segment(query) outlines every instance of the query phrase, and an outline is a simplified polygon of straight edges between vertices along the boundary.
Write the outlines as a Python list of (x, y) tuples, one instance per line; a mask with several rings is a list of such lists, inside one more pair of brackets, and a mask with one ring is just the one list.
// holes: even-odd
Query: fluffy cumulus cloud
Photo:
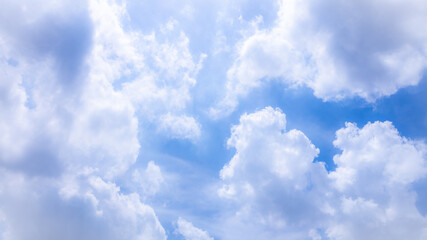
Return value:
[(341, 154), (335, 156), (334, 160), (338, 166), (336, 170), (329, 175), (333, 185), (341, 198), (337, 201), (340, 211), (335, 217), (333, 226), (328, 229), (328, 236), (334, 239), (401, 239), (405, 238), (416, 239), (423, 239), (427, 237), (427, 218), (420, 214), (416, 206), (417, 193), (413, 189), (411, 184), (425, 177), (427, 173), (427, 148), (424, 143), (412, 141), (400, 136), (398, 132), (390, 122), (369, 123), (360, 129), (353, 124), (348, 123), (346, 127), (337, 131), (337, 138), (334, 142), (335, 146), (342, 150)]
[(245, 239), (284, 239), (401, 239), (405, 238), (424, 239), (427, 233), (427, 219), (419, 211), (416, 205), (417, 193), (411, 185), (427, 176), (427, 163), (426, 159), (427, 147), (425, 143), (412, 141), (400, 136), (398, 132), (390, 122), (381, 122), (369, 123), (360, 130), (355, 124), (347, 123), (346, 127), (338, 130), (334, 145), (342, 151), (333, 158), (337, 166), (336, 170), (328, 173), (321, 163), (313, 161), (319, 152), (303, 133), (297, 130), (286, 130), (286, 117), (280, 110), (269, 107), (260, 111), (241, 117), (239, 125), (233, 127), (228, 145), (236, 149), (236, 153), (229, 163), (224, 166), (220, 173), (223, 185), (218, 192), (221, 197), (232, 203), (223, 226), (228, 230), (221, 237), (225, 239), (233, 239), (244, 234)]
[[(190, 90), (196, 83), (195, 77), (202, 66), (205, 55), (201, 55), (198, 62), (194, 62), (193, 58), (189, 50), (189, 40), (185, 33), (179, 30), (177, 21), (171, 20), (160, 26), (160, 30), (145, 35), (137, 31), (126, 30), (122, 25), (128, 17), (125, 4), (114, 4), (110, 6), (106, 1), (96, 1), (91, 3), (92, 15), (96, 27), (95, 37), (95, 44), (92, 57), (93, 70), (94, 78), (102, 76), (106, 77), (116, 90), (126, 96), (135, 108), (139, 117), (143, 121), (158, 125), (158, 129), (167, 136), (172, 132), (172, 137), (196, 139), (200, 130), (200, 126), (193, 117), (184, 114), (187, 104), (191, 102)], [(180, 124), (168, 124), (167, 118), (172, 118), (180, 122), (189, 120), (192, 124), (188, 124), (184, 127)], [(157, 121), (161, 119), (166, 121)]]
[[(233, 127), (231, 137), (228, 141), (228, 146), (236, 148), (236, 153), (229, 163), (221, 170), (220, 175), (224, 185), (218, 192), (221, 197), (230, 199), (238, 208), (233, 216), (229, 217), (230, 225), (242, 222), (237, 227), (241, 230), (248, 228), (245, 239), (257, 239), (261, 238), (276, 239), (290, 238), (295, 239), (304, 239), (312, 226), (316, 226), (324, 214), (322, 210), (325, 204), (321, 191), (327, 176), (322, 163), (312, 163), (319, 151), (300, 130), (286, 130), (286, 116), (280, 110), (269, 107), (258, 112), (241, 116), (239, 125)], [(230, 230), (226, 233), (225, 239), (232, 239), (243, 233)]]
[(163, 181), (160, 168), (151, 161), (145, 170), (134, 172), (134, 183), (141, 186), (137, 192), (123, 193), (116, 181), (124, 178), (132, 165), (136, 162), (140, 146), (138, 135), (141, 120), (154, 123), (158, 116), (165, 115), (174, 120), (166, 119), (158, 129), (173, 133), (171, 137), (194, 139), (200, 135), (200, 127), (194, 118), (183, 113), (187, 103), (191, 101), (189, 90), (195, 83), (195, 76), (201, 66), (202, 56), (199, 63), (194, 63), (188, 48), (189, 40), (182, 31), (174, 32), (175, 22), (168, 23), (158, 31), (161, 39), (157, 39), (155, 31), (148, 35), (126, 30), (126, 6), (124, 2), (95, 0), (90, 1), (66, 1), (59, 3), (52, 1), (2, 1), (0, 13), (0, 116), (0, 166), (1, 176), (0, 203), (2, 239), (166, 239), (166, 234), (153, 209), (142, 201), (146, 196), (155, 194)]
[[(206, 56), (203, 52), (204, 44), (197, 44), (197, 52), (192, 47), (189, 36), (202, 35), (201, 28), (195, 26), (191, 34), (173, 16), (148, 31), (132, 24), (127, 2), (118, 0), (62, 1), (40, 0), (0, 1), (0, 240), (53, 239), (128, 239), (161, 240), (169, 238), (207, 240), (226, 239), (427, 239), (427, 221), (421, 187), (427, 184), (427, 147), (425, 143), (402, 137), (391, 122), (373, 122), (362, 127), (350, 122), (337, 131), (334, 145), (340, 152), (333, 158), (337, 168), (328, 172), (323, 163), (315, 161), (320, 151), (302, 131), (287, 128), (286, 116), (280, 109), (269, 107), (241, 116), (239, 124), (233, 126), (227, 144), (235, 154), (217, 175), (216, 162), (196, 161), (209, 155), (209, 160), (227, 155), (222, 145), (222, 132), (232, 120), (214, 122), (196, 113), (208, 113), (193, 98), (193, 92), (207, 86), (195, 86)], [(253, 23), (254, 30), (238, 44), (237, 58), (227, 73), (227, 89), (225, 99), (215, 110), (217, 114), (232, 111), (240, 98), (267, 80), (278, 79), (292, 86), (304, 85), (313, 89), (315, 95), (325, 100), (334, 100), (356, 96), (372, 101), (379, 97), (392, 94), (402, 87), (417, 84), (426, 65), (426, 32), (417, 30), (426, 20), (426, 5), (421, 1), (338, 1), (280, 1), (278, 19), (266, 29), (259, 28), (261, 17)], [(195, 21), (218, 16), (222, 13), (202, 14), (188, 0), (182, 14)], [(213, 41), (214, 55), (226, 58), (231, 38), (228, 27), (224, 33), (224, 43)], [(209, 125), (202, 128), (210, 133), (204, 135), (198, 119)], [(205, 74), (214, 78), (215, 65)], [(234, 1), (235, 9), (246, 1)], [(212, 11), (204, 5), (200, 11)], [(171, 139), (182, 139), (186, 142), (177, 141), (165, 141)], [(178, 216), (188, 216), (190, 222)], [(218, 60), (207, 59), (214, 65)]]
[(269, 28), (260, 28), (255, 24), (254, 33), (245, 37), (237, 46), (237, 57), (228, 72), (225, 98), (211, 111), (215, 116), (230, 112), (235, 108), (240, 98), (245, 96), (254, 88), (269, 80), (279, 80), (291, 87), (303, 85), (313, 89), (314, 95), (324, 100), (336, 100), (357, 96), (372, 101), (380, 97), (393, 94), (400, 88), (418, 84), (427, 65), (427, 34), (420, 28), (427, 19), (425, 13), (427, 6), (424, 1), (413, 0), (407, 1), (356, 1), (346, 2), (334, 0), (323, 1), (279, 0), (280, 6), (275, 24)]

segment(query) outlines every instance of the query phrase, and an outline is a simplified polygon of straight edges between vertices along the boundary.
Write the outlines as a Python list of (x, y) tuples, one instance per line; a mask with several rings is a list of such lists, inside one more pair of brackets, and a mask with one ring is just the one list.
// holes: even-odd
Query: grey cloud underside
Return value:
[[(93, 61), (93, 50), (101, 44), (95, 36), (95, 31), (101, 31), (94, 20), (95, 10), (100, 10), (104, 13), (114, 12), (114, 6), (105, 5), (103, 9), (96, 9), (104, 1), (80, 2), (64, 2), (54, 5), (31, 1), (3, 3), (1, 16), (8, 21), (2, 21), (0, 32), (2, 38), (0, 44), (2, 77), (0, 87), (4, 98), (0, 104), (1, 115), (0, 126), (2, 136), (0, 140), (1, 182), (0, 194), (2, 239), (166, 239), (166, 234), (152, 208), (142, 202), (138, 193), (122, 193), (114, 182), (136, 161), (139, 149), (137, 120), (133, 106), (122, 94), (114, 91), (108, 69), (94, 77), (94, 71), (107, 61), (110, 56)], [(32, 8), (29, 12), (25, 7)]]
[[(72, 5), (68, 3), (67, 7), (68, 11), (64, 14), (52, 12), (48, 12), (41, 16), (37, 16), (37, 11), (28, 13), (29, 9), (24, 10), (19, 2), (5, 3), (1, 13), (2, 19), (1, 29), (7, 33), (3, 35), (7, 44), (17, 50), (15, 53), (24, 57), (31, 61), (42, 61), (48, 58), (52, 59), (58, 84), (63, 86), (63, 91), (67, 92), (83, 84), (75, 81), (81, 81), (85, 78), (82, 76), (85, 64), (85, 59), (89, 52), (92, 46), (93, 26), (86, 4), (82, 2)], [(43, 4), (42, 1), (36, 1), (28, 6), (28, 8), (38, 7)]]

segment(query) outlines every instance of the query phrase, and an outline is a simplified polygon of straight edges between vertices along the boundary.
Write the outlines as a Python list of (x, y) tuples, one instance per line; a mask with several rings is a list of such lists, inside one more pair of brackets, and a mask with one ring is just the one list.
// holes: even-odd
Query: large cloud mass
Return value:
[[(241, 232), (247, 226), (251, 226), (247, 232), (246, 239), (257, 239), (261, 238), (276, 239), (288, 238), (293, 239), (306, 239), (311, 229), (319, 224), (319, 219), (324, 218), (325, 199), (321, 191), (327, 179), (327, 173), (321, 163), (313, 163), (313, 159), (317, 156), (319, 151), (301, 131), (295, 130), (286, 130), (286, 117), (280, 110), (269, 107), (258, 112), (241, 116), (240, 124), (232, 128), (232, 135), (228, 142), (228, 146), (236, 148), (236, 153), (232, 159), (221, 171), (220, 175), (225, 185), (219, 190), (219, 195), (234, 202), (238, 208), (236, 214), (228, 219), (233, 224), (237, 224)], [(225, 234), (225, 239), (232, 239), (243, 233), (231, 230)]]
[(228, 144), (236, 149), (236, 153), (229, 163), (221, 170), (220, 175), (224, 185), (218, 192), (220, 196), (235, 203), (224, 225), (228, 230), (222, 237), (226, 239), (233, 239), (242, 234), (248, 239), (266, 238), (271, 239), (320, 239), (325, 238), (336, 239), (424, 239), (427, 235), (427, 220), (416, 207), (417, 192), (413, 189), (412, 184), (426, 177), (427, 173), (426, 151), (427, 147), (424, 143), (412, 141), (401, 137), (390, 122), (381, 122), (369, 123), (360, 130), (355, 124), (347, 123), (346, 127), (337, 131), (337, 137), (333, 144), (343, 152), (333, 158), (338, 167), (329, 174), (321, 163), (313, 161), (319, 152), (303, 133), (297, 130), (287, 131), (285, 115), (279, 110), (269, 107), (255, 113), (241, 116), (240, 124), (233, 128)]
[(237, 46), (237, 57), (228, 72), (225, 97), (212, 112), (216, 116), (231, 112), (236, 107), (239, 99), (267, 80), (278, 79), (288, 85), (293, 86), (305, 85), (313, 89), (314, 95), (324, 100), (338, 100), (348, 97), (358, 96), (370, 101), (393, 94), (400, 88), (418, 84), (427, 65), (427, 33), (420, 28), (427, 20), (427, 4), (423, 1), (415, 0), (405, 1), (401, 0), (395, 1), (342, 1), (334, 0), (322, 1), (282, 0), (275, 24), (271, 28), (263, 29), (255, 28), (254, 33), (246, 37)]
[[(208, 111), (193, 101), (192, 92), (206, 55), (193, 56), (189, 36), (173, 17), (145, 32), (132, 25), (125, 1), (103, 0), (77, 1), (0, 1), (0, 239), (8, 240), (53, 239), (127, 239), (162, 240), (175, 237), (189, 239), (369, 239), (427, 239), (427, 224), (421, 186), (427, 185), (427, 147), (425, 143), (402, 137), (391, 122), (373, 122), (362, 127), (350, 122), (337, 131), (334, 146), (341, 152), (333, 157), (337, 169), (328, 169), (316, 159), (320, 151), (302, 131), (287, 128), (286, 116), (280, 109), (269, 107), (240, 117), (240, 122), (232, 128), (227, 144), (234, 152), (217, 177), (217, 163), (208, 160), (226, 155), (221, 142), (231, 120), (213, 124), (209, 117), (192, 115)], [(417, 29), (426, 22), (426, 4), (422, 1), (306, 1), (281, 1), (277, 19), (268, 30), (257, 28), (238, 44), (237, 57), (228, 72), (226, 98), (215, 111), (219, 113), (232, 111), (239, 99), (266, 80), (277, 79), (293, 86), (304, 85), (313, 89), (315, 95), (325, 100), (335, 100), (357, 95), (369, 101), (392, 94), (402, 87), (417, 84), (426, 65), (426, 32)], [(200, 17), (187, 0), (186, 14), (195, 18)], [(216, 13), (219, 23), (226, 13)], [(206, 135), (197, 119), (205, 123)], [(235, 0), (233, 7), (246, 1)], [(217, 56), (228, 53), (215, 50)]]
[(335, 217), (333, 224), (328, 230), (328, 235), (334, 239), (402, 239), (406, 238), (415, 239), (423, 239), (427, 237), (427, 219), (419, 211), (416, 206), (417, 193), (412, 189), (412, 184), (427, 176), (427, 149), (425, 143), (412, 141), (400, 136), (397, 131), (390, 122), (367, 123), (361, 130), (353, 124), (347, 123), (346, 127), (337, 131), (337, 138), (334, 142), (335, 146), (342, 150), (341, 154), (335, 156), (334, 160), (338, 166), (336, 170), (329, 175), (333, 185), (341, 198), (336, 203), (339, 207), (340, 211)]
[[(0, 172), (0, 213), (2, 221), (2, 239), (166, 239), (166, 234), (152, 208), (140, 201), (146, 197), (132, 192), (123, 193), (114, 182), (127, 177), (123, 175), (136, 162), (140, 146), (138, 139), (139, 119), (149, 122), (161, 115), (166, 115), (177, 121), (188, 121), (192, 124), (174, 124), (166, 122), (166, 131), (177, 138), (197, 138), (200, 133), (199, 124), (191, 117), (185, 115), (182, 111), (191, 99), (188, 92), (195, 83), (194, 77), (200, 66), (192, 61), (188, 48), (188, 40), (183, 32), (179, 32), (176, 43), (167, 43), (174, 26), (170, 26), (162, 30), (166, 43), (158, 42), (154, 33), (146, 36), (136, 31), (125, 31), (122, 20), (126, 15), (125, 5), (110, 1), (95, 0), (87, 2), (64, 1), (60, 3), (36, 1), (2, 1), (0, 32), (0, 99)], [(142, 185), (141, 194), (154, 195), (163, 180), (158, 166), (151, 162), (143, 176), (138, 176), (139, 171), (135, 170), (135, 181)], [(151, 67), (144, 60), (150, 57), (157, 59), (159, 63)], [(139, 99), (135, 91), (141, 92), (144, 99)], [(164, 51), (175, 52), (173, 58)], [(165, 130), (162, 124), (158, 131)], [(145, 111), (141, 118), (140, 110)]]

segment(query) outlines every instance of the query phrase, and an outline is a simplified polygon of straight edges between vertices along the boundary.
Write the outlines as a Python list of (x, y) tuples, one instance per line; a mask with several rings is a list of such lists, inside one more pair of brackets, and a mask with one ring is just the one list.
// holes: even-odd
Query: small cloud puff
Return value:
[(166, 135), (171, 138), (189, 139), (195, 141), (200, 137), (201, 133), (201, 126), (193, 117), (189, 117), (184, 115), (179, 116), (175, 116), (169, 113), (164, 115), (160, 116), (159, 121), (159, 126), (158, 128), (160, 132)]
[(179, 219), (178, 217), (176, 232), (184, 237), (185, 240), (214, 240), (214, 238), (210, 237), (208, 233), (207, 232), (195, 227), (192, 223), (180, 217)]
[(139, 185), (142, 190), (143, 195), (150, 196), (151, 196), (157, 193), (160, 189), (160, 188), (164, 181), (160, 167), (156, 165), (152, 160), (148, 164), (146, 169), (142, 172), (137, 169), (133, 172), (132, 176), (134, 181), (139, 184)]

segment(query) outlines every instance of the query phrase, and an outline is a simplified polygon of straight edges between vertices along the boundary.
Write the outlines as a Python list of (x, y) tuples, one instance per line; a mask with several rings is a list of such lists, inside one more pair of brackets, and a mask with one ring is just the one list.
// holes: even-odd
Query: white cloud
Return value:
[[(0, 210), (3, 239), (12, 240), (21, 239), (166, 239), (166, 234), (152, 208), (141, 201), (146, 196), (135, 193), (123, 193), (116, 183), (136, 160), (139, 152), (137, 111), (141, 108), (134, 106), (133, 100), (113, 84), (134, 73), (142, 74), (151, 71), (143, 62), (145, 55), (138, 51), (139, 32), (129, 33), (123, 30), (122, 17), (126, 16), (125, 6), (105, 1), (92, 1), (88, 4), (80, 3), (71, 8), (65, 3), (47, 7), (34, 8), (31, 14), (25, 15), (28, 3), (23, 2), (3, 4), (1, 18), (6, 17), (15, 27), (0, 24), (0, 70), (1, 74), (0, 85), (1, 96), (0, 107), (0, 129), (2, 133), (0, 140), (0, 169), (1, 173)], [(142, 194), (154, 194), (160, 186), (162, 176), (157, 166), (150, 163), (146, 169), (148, 185), (141, 190)], [(168, 74), (180, 81), (181, 68), (193, 63), (177, 58), (180, 62), (168, 62), (179, 66)], [(169, 84), (168, 91), (175, 91), (180, 98), (181, 85)], [(184, 90), (194, 85), (193, 74), (183, 80), (191, 83), (184, 86)], [(157, 114), (169, 112), (170, 108), (162, 108)], [(164, 91), (157, 81), (156, 92)], [(155, 101), (151, 107), (158, 108)], [(17, 14), (2, 14), (8, 11)], [(198, 68), (197, 63), (189, 67)], [(189, 44), (184, 42), (183, 48)]]
[[(141, 120), (155, 124), (159, 124), (159, 128), (165, 124), (157, 119), (172, 115), (184, 115), (187, 105), (192, 101), (190, 92), (196, 83), (195, 77), (201, 68), (205, 54), (201, 55), (198, 62), (194, 62), (193, 57), (189, 49), (189, 40), (183, 31), (179, 31), (179, 23), (173, 19), (159, 27), (159, 31), (154, 31), (150, 34), (144, 34), (135, 30), (124, 30), (123, 24), (128, 18), (126, 10), (126, 5), (110, 4), (104, 1), (91, 1), (91, 13), (95, 26), (95, 34), (93, 51), (91, 56), (92, 78), (103, 78), (113, 84), (116, 91), (130, 100)], [(169, 129), (180, 134), (172, 134), (171, 137), (178, 138), (189, 138), (189, 134), (181, 134), (182, 127), (168, 124)]]
[[(125, 4), (108, 1), (95, 0), (88, 2), (3, 1), (0, 11), (0, 205), (0, 238), (7, 240), (34, 239), (166, 239), (166, 234), (153, 209), (144, 202), (160, 192), (165, 181), (161, 169), (151, 161), (146, 168), (134, 170), (140, 148), (138, 137), (144, 134), (144, 123), (148, 122), (167, 137), (195, 140), (201, 136), (201, 125), (186, 111), (192, 100), (191, 94), (204, 57), (195, 60), (190, 52), (189, 39), (180, 29), (179, 22), (172, 20), (150, 34), (144, 34), (126, 25), (129, 20)], [(286, 117), (280, 110), (269, 107), (255, 113), (243, 115), (233, 130), (227, 146), (235, 149), (235, 156), (221, 169), (218, 191), (220, 198), (196, 200), (200, 205), (217, 204), (221, 209), (213, 221), (217, 226), (205, 224), (204, 228), (224, 239), (316, 239), (327, 237), (334, 239), (423, 239), (427, 237), (426, 218), (419, 213), (416, 204), (418, 197), (411, 184), (426, 180), (426, 144), (401, 137), (390, 122), (368, 124), (361, 129), (352, 123), (338, 131), (335, 146), (343, 152), (334, 157), (338, 169), (328, 174), (322, 163), (313, 162), (319, 151), (301, 131), (286, 129)], [(262, 84), (263, 78), (285, 77), (290, 85), (306, 84), (314, 89), (316, 95), (325, 99), (359, 95), (368, 99), (389, 94), (399, 87), (417, 83), (420, 69), (424, 68), (425, 48), (419, 44), (426, 36), (410, 27), (416, 24), (397, 21), (404, 18), (417, 23), (425, 18), (413, 10), (419, 2), (411, 1), (396, 17), (397, 27), (386, 32), (391, 36), (397, 36), (406, 29), (408, 33), (376, 52), (360, 52), (357, 59), (367, 59), (384, 66), (375, 81), (352, 81), (373, 69), (353, 75), (347, 73), (362, 69), (359, 65), (349, 70), (352, 61), (345, 57), (355, 51), (343, 47), (334, 37), (338, 30), (323, 22), (313, 26), (301, 12), (284, 12), (290, 9), (282, 6), (277, 25), (268, 30), (256, 29), (256, 33), (240, 44), (240, 56), (228, 73), (230, 82), (226, 108), (238, 103), (236, 96), (244, 96), (251, 88)], [(179, 217), (176, 231), (187, 239), (213, 239), (208, 233)], [(296, 45), (296, 40), (305, 38), (307, 33), (296, 31), (291, 23), (296, 19), (307, 20), (309, 33), (322, 27), (326, 31)], [(186, 192), (182, 189), (172, 190), (176, 185), (183, 188), (184, 183), (169, 184), (173, 196)], [(321, 6), (309, 5), (315, 19), (323, 11)], [(361, 46), (346, 29), (342, 31), (352, 45)], [(380, 40), (376, 46), (384, 45), (386, 38), (375, 33), (373, 37)], [(335, 72), (341, 82), (331, 81), (327, 75)], [(398, 0), (384, 14), (389, 21), (391, 8), (397, 9)], [(181, 182), (193, 182), (201, 171)], [(168, 209), (161, 214), (176, 214), (177, 209)], [(373, 3), (356, 3), (370, 10)], [(191, 184), (191, 191), (206, 183)], [(197, 195), (213, 194), (210, 188)], [(312, 53), (312, 60), (306, 61), (306, 52)], [(167, 209), (173, 200), (162, 202)], [(120, 183), (132, 184), (121, 190)], [(189, 167), (188, 173), (200, 170)], [(382, 81), (392, 75), (392, 81)], [(283, 35), (289, 42), (281, 42)], [(185, 200), (195, 196), (184, 196)]]
[(137, 138), (138, 128), (138, 121), (134, 114), (134, 108), (124, 95), (119, 92), (115, 92), (106, 79), (94, 77), (88, 80), (88, 84), (82, 94), (79, 107), (71, 110), (75, 114), (71, 128), (68, 134), (68, 146), (72, 149), (66, 149), (67, 153), (72, 153), (66, 157), (72, 168), (78, 165), (89, 166), (94, 167), (104, 172), (106, 176), (110, 178), (124, 172), (135, 162), (139, 152), (139, 143)]
[(105, 181), (98, 177), (90, 176), (90, 172), (72, 175), (64, 175), (58, 182), (45, 178), (31, 178), (19, 173), (1, 170), (2, 175), (1, 180), (2, 184), (1, 191), (1, 210), (5, 225), (3, 236), (4, 240), (25, 239), (93, 239), (97, 238), (108, 239), (166, 239), (165, 233), (152, 208), (140, 202), (138, 194), (134, 193), (126, 194), (120, 193), (120, 189), (115, 184)]
[(390, 122), (367, 123), (363, 128), (359, 129), (355, 124), (347, 123), (346, 127), (337, 131), (337, 138), (334, 142), (335, 146), (342, 150), (342, 153), (333, 157), (338, 167), (335, 171), (329, 174), (333, 185), (338, 191), (339, 199), (334, 200), (339, 209), (326, 233), (333, 239), (400, 239), (404, 238), (417, 239), (424, 239), (427, 235), (427, 219), (421, 215), (415, 204), (417, 196), (416, 192), (412, 189), (411, 184), (427, 176), (427, 146), (422, 142), (412, 141), (400, 136), (398, 132)]
[(166, 39), (166, 43), (158, 43), (157, 36), (154, 34), (146, 36), (140, 36), (139, 42), (135, 44), (139, 47), (139, 51), (151, 61), (153, 69), (148, 71), (134, 72), (137, 77), (128, 82), (123, 82), (123, 91), (140, 110), (149, 119), (169, 112), (178, 113), (185, 109), (186, 105), (191, 101), (190, 92), (191, 88), (196, 84), (195, 76), (201, 67), (204, 55), (201, 56), (198, 64), (194, 63), (188, 48), (189, 40), (183, 32), (179, 32), (178, 36), (174, 36), (173, 43), (168, 43)]
[[(138, 132), (138, 121), (134, 115), (135, 111), (131, 103), (122, 93), (113, 90), (110, 71), (100, 71), (98, 57), (103, 55), (98, 53), (99, 38), (92, 44), (92, 34), (96, 35), (99, 30), (96, 25), (93, 30), (90, 13), (85, 4), (80, 4), (61, 16), (57, 16), (55, 11), (64, 10), (68, 3), (50, 9), (38, 8), (29, 16), (24, 15), (26, 3), (22, 2), (18, 10), (9, 5), (4, 6), (11, 11), (16, 11), (18, 16), (23, 15), (21, 19), (13, 21), (18, 29), (14, 32), (7, 28), (0, 28), (0, 34), (5, 37), (1, 47), (1, 69), (6, 73), (2, 76), (1, 84), (7, 97), (2, 114), (11, 118), (1, 118), (0, 125), (8, 128), (0, 143), (4, 161), (9, 162), (8, 166), (36, 174), (45, 173), (60, 175), (63, 171), (79, 171), (86, 167), (96, 168), (99, 175), (110, 179), (123, 173), (135, 161), (139, 151)], [(42, 33), (32, 33), (32, 28), (39, 29)], [(56, 46), (51, 48), (43, 48), (44, 44)], [(85, 20), (76, 21), (77, 16)], [(69, 38), (74, 41), (70, 47)], [(25, 41), (15, 39), (24, 37)], [(74, 51), (79, 53), (71, 53), (69, 47)], [(114, 74), (120, 74), (118, 69)], [(15, 63), (10, 65), (12, 59)], [(21, 50), (26, 48), (28, 52)]]
[(97, 211), (109, 218), (114, 218), (114, 220), (110, 221), (111, 229), (114, 234), (114, 239), (151, 239), (155, 240), (162, 239), (166, 239), (165, 232), (159, 222), (152, 208), (140, 202), (138, 194), (132, 193), (127, 195), (119, 193), (119, 189), (114, 183), (106, 182), (99, 178), (93, 178), (89, 180), (90, 184), (94, 191), (94, 196), (101, 195), (99, 202), (96, 203)]
[[(195, 63), (189, 49), (189, 40), (182, 31), (176, 30), (178, 22), (172, 20), (157, 32), (146, 35), (125, 26), (128, 19), (125, 2), (95, 0), (88, 2), (78, 2), (75, 6), (65, 2), (51, 5), (39, 2), (41, 6), (26, 14), (31, 3), (26, 1), (5, 3), (0, 16), (15, 26), (0, 23), (0, 54), (1, 90), (0, 115), (5, 116), (0, 119), (0, 169), (2, 173), (0, 212), (3, 238), (8, 240), (33, 238), (40, 239), (166, 239), (166, 234), (152, 208), (141, 201), (159, 191), (164, 180), (159, 167), (152, 162), (142, 171), (134, 170), (134, 183), (124, 175), (136, 161), (139, 151), (138, 133), (147, 121), (157, 125), (169, 137), (196, 140), (200, 135), (200, 126), (194, 118), (185, 114), (187, 104), (191, 101), (190, 90), (196, 83), (195, 77), (201, 67), (204, 55)], [(139, 185), (128, 187), (140, 193), (123, 193), (116, 181)]]
[(160, 167), (155, 164), (154, 162), (150, 161), (148, 164), (146, 169), (142, 172), (140, 172), (137, 168), (133, 173), (133, 180), (140, 185), (143, 194), (148, 196), (156, 194), (159, 190), (161, 186), (161, 185), (164, 181)]
[[(321, 209), (325, 203), (322, 191), (327, 175), (326, 171), (321, 163), (312, 163), (319, 151), (303, 133), (297, 130), (286, 130), (286, 115), (279, 110), (268, 107), (252, 114), (245, 114), (240, 119), (240, 123), (232, 128), (232, 133), (227, 145), (236, 149), (236, 153), (228, 164), (224, 166), (220, 173), (224, 185), (218, 192), (221, 196), (234, 202), (236, 207), (235, 213), (228, 217), (224, 224), (226, 226), (230, 225), (223, 237), (225, 239), (231, 239), (236, 237), (240, 234), (244, 239), (256, 239), (265, 238), (272, 239), (295, 238), (307, 239), (310, 228), (317, 226), (319, 217), (324, 215)], [(250, 230), (246, 232), (236, 232), (236, 229), (244, 230), (245, 226)]]
[[(306, 185), (304, 173), (308, 170), (315, 156), (317, 156), (319, 150), (314, 147), (302, 132), (294, 130), (285, 133), (286, 127), (286, 120), (285, 115), (278, 109), (268, 108), (249, 115), (243, 115), (240, 119), (240, 124), (232, 128), (232, 134), (228, 142), (228, 146), (236, 148), (236, 154), (230, 162), (221, 171), (221, 176), (222, 180), (246, 177), (246, 171), (255, 170), (259, 171), (261, 166), (278, 177), (293, 182), (296, 188), (302, 188)], [(263, 157), (270, 160), (259, 163), (258, 158), (260, 151)], [(251, 152), (255, 150), (258, 154)], [(255, 178), (256, 174), (251, 176)], [(243, 172), (243, 176), (239, 175)]]
[(304, 134), (297, 130), (286, 130), (286, 116), (278, 109), (268, 107), (260, 111), (242, 116), (239, 125), (234, 126), (228, 144), (236, 150), (235, 156), (220, 171), (222, 186), (218, 191), (220, 198), (232, 205), (224, 209), (218, 224), (226, 230), (220, 234), (222, 239), (233, 239), (239, 236), (248, 239), (326, 239), (424, 239), (427, 235), (427, 219), (419, 211), (416, 205), (417, 193), (412, 187), (413, 183), (424, 179), (427, 175), (427, 146), (422, 142), (409, 140), (401, 136), (390, 122), (381, 122), (369, 123), (359, 130), (355, 124), (347, 123), (345, 128), (338, 130), (334, 145), (343, 152), (333, 157), (338, 169), (327, 173), (322, 163), (312, 162), (319, 152)]
[[(351, 188), (352, 182), (358, 182), (363, 185), (368, 185), (359, 181), (377, 179), (385, 182), (376, 181), (376, 183), (395, 185), (398, 184), (407, 184), (415, 181), (419, 179), (427, 173), (427, 166), (424, 159), (426, 153), (425, 145), (420, 142), (415, 142), (399, 136), (398, 132), (390, 122), (376, 122), (374, 123), (369, 123), (359, 130), (356, 125), (351, 123), (347, 123), (346, 127), (337, 131), (337, 138), (334, 142), (335, 146), (343, 150), (342, 154), (335, 156), (334, 161), (338, 164), (338, 168), (331, 175), (343, 191), (347, 188)], [(371, 168), (375, 168), (375, 172), (368, 172)], [(341, 179), (348, 182), (343, 183)], [(350, 171), (352, 174), (345, 174)], [(369, 188), (365, 187), (365, 191)]]
[(213, 238), (209, 236), (207, 232), (195, 227), (191, 222), (189, 222), (182, 218), (179, 218), (177, 222), (177, 227), (176, 231), (183, 236), (184, 236), (185, 240), (213, 240)]
[(355, 1), (350, 3), (333, 0), (319, 2), (315, 1), (283, 0), (274, 26), (268, 29), (255, 28), (255, 33), (245, 38), (237, 46), (237, 58), (228, 72), (225, 98), (212, 111), (213, 116), (219, 116), (232, 111), (237, 106), (239, 98), (246, 96), (251, 90), (272, 79), (277, 79), (291, 86), (305, 85), (313, 89), (316, 96), (325, 100), (338, 100), (348, 97), (358, 96), (370, 101), (393, 94), (400, 88), (417, 84), (420, 80), (427, 63), (427, 48), (426, 44), (427, 34), (419, 28), (427, 19), (424, 13), (427, 9), (425, 2), (417, 0), (405, 1)]
[[(14, 67), (9, 65), (5, 56), (0, 61), (0, 69), (3, 81), (0, 81), (0, 90), (1, 94), (0, 109), (2, 116), (0, 123), (0, 132), (2, 132), (0, 139), (0, 157), (1, 161), (8, 161), (8, 159), (12, 159), (17, 157), (22, 154), (22, 150), (27, 143), (27, 139), (20, 136), (25, 135), (29, 127), (29, 123), (27, 120), (28, 112), (25, 103), (27, 101), (27, 97), (25, 91), (21, 85), (22, 81), (21, 77)], [(2, 45), (0, 41), (0, 52)], [(7, 78), (10, 81), (6, 81)]]
[(193, 117), (189, 117), (184, 115), (180, 116), (174, 116), (169, 113), (168, 114), (160, 116), (159, 121), (159, 131), (160, 131), (172, 138), (179, 138), (186, 139), (195, 140), (199, 138), (201, 134), (201, 129), (200, 125)]

